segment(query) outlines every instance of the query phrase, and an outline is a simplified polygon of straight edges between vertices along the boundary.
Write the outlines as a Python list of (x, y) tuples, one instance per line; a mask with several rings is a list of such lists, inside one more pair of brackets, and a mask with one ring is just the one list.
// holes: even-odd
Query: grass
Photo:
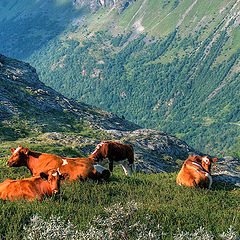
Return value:
[[(94, 217), (99, 216), (103, 218), (108, 216), (104, 209), (117, 203), (124, 206), (133, 200), (141, 206), (130, 216), (129, 223), (133, 224), (139, 222), (147, 225), (148, 230), (156, 231), (156, 226), (160, 224), (161, 230), (167, 234), (163, 239), (172, 239), (174, 234), (180, 229), (184, 231), (192, 232), (200, 227), (204, 227), (207, 231), (211, 231), (215, 236), (227, 231), (230, 225), (234, 226), (238, 235), (240, 232), (240, 212), (239, 206), (240, 190), (226, 185), (214, 183), (211, 191), (207, 190), (179, 187), (176, 183), (176, 173), (166, 174), (150, 174), (136, 173), (130, 177), (126, 177), (120, 167), (114, 169), (114, 172), (108, 181), (96, 182), (89, 180), (85, 182), (78, 182), (67, 184), (61, 186), (61, 194), (44, 200), (28, 203), (20, 200), (15, 202), (5, 201), (0, 200), (0, 236), (7, 239), (22, 239), (24, 236), (23, 226), (27, 226), (31, 217), (37, 214), (46, 221), (52, 216), (57, 217), (61, 217), (62, 221), (70, 221), (78, 230), (87, 231), (89, 227), (88, 223), (93, 221)], [(2, 158), (0, 176), (1, 181), (8, 177), (15, 178), (20, 178), (29, 175), (27, 168), (6, 168)], [(133, 232), (130, 231), (131, 239), (136, 239)], [(146, 218), (147, 214), (151, 222), (150, 226)]]

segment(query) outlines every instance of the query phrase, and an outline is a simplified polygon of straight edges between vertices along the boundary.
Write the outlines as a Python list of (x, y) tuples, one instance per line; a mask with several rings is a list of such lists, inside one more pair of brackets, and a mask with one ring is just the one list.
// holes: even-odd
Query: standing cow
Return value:
[(212, 184), (211, 169), (211, 164), (216, 162), (218, 158), (211, 158), (207, 156), (202, 156), (204, 157), (198, 156), (192, 156), (194, 157), (189, 157), (184, 163), (177, 177), (177, 182), (179, 185), (188, 186), (192, 186), (204, 188), (208, 188), (210, 189)]
[(24, 199), (28, 201), (32, 201), (36, 199), (40, 200), (41, 199), (45, 196), (50, 196), (53, 194), (58, 194), (60, 191), (60, 181), (64, 177), (60, 175), (58, 171), (52, 170), (47, 173), (49, 174), (41, 173), (40, 174), (40, 175), (36, 177), (27, 178), (19, 180), (6, 179), (3, 183), (0, 183), (0, 199), (7, 200)]
[(121, 165), (124, 171), (125, 175), (131, 175), (135, 169), (134, 168), (134, 151), (132, 145), (128, 144), (123, 144), (111, 141), (105, 141), (107, 142), (102, 142), (98, 144), (95, 150), (89, 157), (90, 158), (97, 162), (101, 164), (103, 164), (107, 162), (109, 163), (109, 169), (112, 173), (113, 169), (113, 165)]
[(13, 167), (17, 167), (26, 166), (31, 172), (33, 176), (38, 176), (42, 172), (47, 172), (51, 169), (59, 169), (59, 172), (66, 177), (67, 175), (69, 181), (77, 180), (80, 179), (85, 180), (86, 178), (99, 179), (106, 179), (110, 177), (110, 173), (108, 169), (101, 167), (100, 169), (99, 165), (93, 165), (96, 163), (90, 158), (69, 158), (57, 156), (57, 155), (42, 153), (31, 151), (27, 148), (23, 148), (21, 145), (17, 149), (11, 148), (12, 155), (8, 161), (6, 166)]

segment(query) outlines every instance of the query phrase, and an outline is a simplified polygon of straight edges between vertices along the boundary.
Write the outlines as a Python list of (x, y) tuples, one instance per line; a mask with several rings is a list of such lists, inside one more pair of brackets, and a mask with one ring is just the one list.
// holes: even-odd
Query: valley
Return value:
[[(237, 100), (239, 96), (239, 40), (239, 2), (234, 0), (211, 1), (209, 7), (205, 8), (208, 1), (165, 0), (160, 2), (155, 0), (121, 1), (95, 1), (87, 2), (80, 0), (74, 3), (70, 0), (40, 3), (26, 0), (15, 5), (14, 9), (8, 2), (3, 0), (1, 8), (4, 13), (1, 17), (0, 24), (3, 28), (1, 35), (0, 52), (29, 62), (36, 68), (41, 80), (66, 96), (117, 114), (143, 127), (158, 129), (176, 136), (203, 152), (221, 155), (235, 151), (235, 147), (239, 140), (239, 104)], [(29, 7), (24, 9), (26, 3)]]

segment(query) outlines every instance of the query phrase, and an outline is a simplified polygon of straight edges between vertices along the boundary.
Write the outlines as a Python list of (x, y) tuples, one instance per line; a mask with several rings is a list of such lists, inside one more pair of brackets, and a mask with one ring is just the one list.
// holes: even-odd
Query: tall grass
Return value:
[[(33, 216), (37, 216), (47, 222), (55, 218), (60, 218), (63, 223), (69, 221), (76, 230), (82, 234), (87, 234), (91, 224), (95, 229), (103, 231), (107, 229), (107, 225), (102, 223), (112, 216), (111, 209), (116, 209), (116, 203), (120, 207), (125, 207), (133, 201), (138, 205), (127, 218), (127, 225), (133, 227), (125, 230), (127, 239), (138, 239), (139, 234), (133, 226), (139, 225), (143, 227), (147, 233), (151, 232), (162, 238), (151, 238), (154, 239), (172, 239), (177, 236), (180, 236), (181, 231), (190, 236), (197, 229), (203, 228), (215, 237), (228, 232), (231, 225), (236, 229), (235, 234), (240, 234), (240, 211), (239, 206), (240, 190), (233, 187), (214, 183), (211, 191), (199, 189), (179, 187), (176, 183), (176, 173), (168, 174), (150, 174), (136, 173), (130, 177), (125, 177), (121, 168), (115, 168), (113, 174), (108, 181), (98, 182), (91, 181), (68, 183), (61, 186), (61, 195), (30, 203), (21, 200), (13, 202), (7, 201), (0, 201), (0, 236), (4, 239), (21, 239), (27, 236), (28, 231), (26, 229), (32, 224), (30, 220)], [(113, 229), (114, 231), (126, 227), (120, 219)], [(98, 217), (99, 221), (93, 221)], [(25, 171), (23, 168), (18, 170)], [(107, 213), (106, 208), (110, 209)]]
[[(204, 239), (196, 238), (202, 234), (208, 235), (210, 239), (220, 239), (219, 235), (226, 236), (234, 236), (238, 237), (240, 233), (240, 190), (230, 186), (218, 183), (214, 183), (211, 190), (179, 187), (176, 183), (176, 173), (166, 174), (146, 174), (139, 172), (135, 173), (130, 177), (126, 177), (122, 169), (117, 166), (108, 181), (91, 181), (67, 183), (61, 186), (61, 191), (60, 195), (29, 203), (21, 200), (13, 202), (0, 200), (0, 239), (38, 239), (34, 234), (38, 234), (39, 239), (65, 239), (59, 228), (63, 228), (75, 237), (72, 239), (99, 239), (104, 240), (103, 236), (110, 240), (110, 232), (113, 240), (122, 239), (149, 239)], [(29, 171), (26, 167), (16, 168), (7, 168), (5, 164), (10, 154), (10, 148), (19, 145), (28, 146), (31, 150), (75, 157), (82, 155), (71, 147), (71, 135), (68, 142), (57, 139), (47, 138), (44, 134), (38, 137), (32, 137), (10, 142), (2, 142), (0, 149), (0, 183), (7, 178), (18, 179), (31, 176)]]

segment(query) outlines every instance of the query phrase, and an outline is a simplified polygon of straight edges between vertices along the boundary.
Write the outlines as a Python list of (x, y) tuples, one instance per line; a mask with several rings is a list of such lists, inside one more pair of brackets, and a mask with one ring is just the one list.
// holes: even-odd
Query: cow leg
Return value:
[(121, 164), (122, 167), (126, 176), (130, 175), (131, 176), (133, 172), (132, 170), (132, 166), (127, 163), (125, 163)]
[(135, 163), (131, 163), (133, 164), (128, 164), (128, 166), (131, 172), (131, 174), (136, 171), (136, 168)]
[(110, 160), (109, 158), (109, 169), (112, 173), (113, 171), (113, 160)]
[[(122, 164), (121, 165), (122, 167), (126, 176), (129, 175), (129, 171), (128, 171), (127, 167)], [(130, 175), (131, 175), (131, 174), (130, 173)]]

